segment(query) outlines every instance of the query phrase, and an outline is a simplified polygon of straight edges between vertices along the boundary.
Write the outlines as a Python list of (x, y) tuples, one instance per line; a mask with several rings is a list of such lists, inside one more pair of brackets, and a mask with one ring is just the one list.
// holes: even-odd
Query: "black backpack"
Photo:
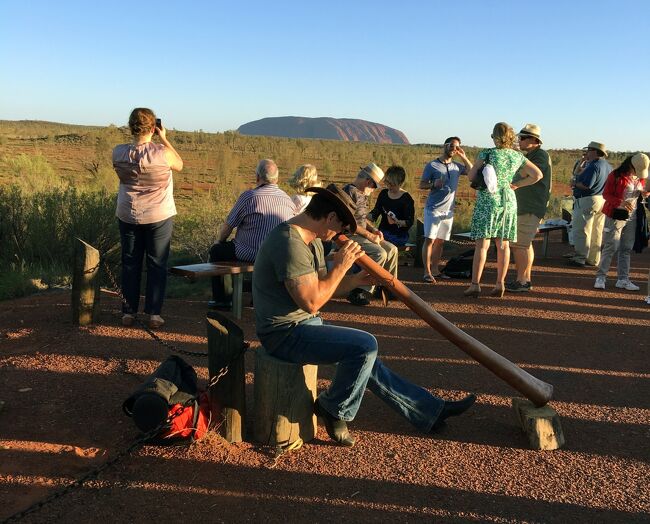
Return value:
[(470, 279), (472, 275), (472, 268), (474, 253), (475, 250), (473, 248), (451, 258), (443, 268), (442, 272), (451, 278)]

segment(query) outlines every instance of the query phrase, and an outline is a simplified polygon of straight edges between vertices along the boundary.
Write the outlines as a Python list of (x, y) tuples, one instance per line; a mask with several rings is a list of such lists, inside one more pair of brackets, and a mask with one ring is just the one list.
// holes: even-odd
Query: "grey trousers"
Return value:
[(601, 257), (597, 272), (597, 277), (606, 277), (614, 255), (618, 252), (617, 267), (618, 280), (629, 280), (630, 262), (631, 252), (634, 245), (636, 222), (636, 212), (632, 212), (630, 220), (626, 221), (622, 220), (615, 220), (609, 217), (605, 217), (605, 222), (603, 230), (603, 241)]
[[(398, 250), (396, 246), (389, 242), (383, 241), (379, 244), (374, 243), (359, 235), (352, 235), (350, 239), (360, 244), (364, 252), (374, 261), (380, 265), (394, 276), (397, 277), (398, 267)], [(369, 287), (365, 287), (371, 294), (374, 290), (374, 286)]]
[(602, 239), (602, 233), (605, 215), (601, 212), (604, 202), (602, 195), (584, 197), (575, 199), (572, 222), (572, 227), (574, 239), (574, 246), (576, 254), (575, 258), (584, 263), (585, 261), (594, 266), (598, 265), (600, 258), (600, 254)]

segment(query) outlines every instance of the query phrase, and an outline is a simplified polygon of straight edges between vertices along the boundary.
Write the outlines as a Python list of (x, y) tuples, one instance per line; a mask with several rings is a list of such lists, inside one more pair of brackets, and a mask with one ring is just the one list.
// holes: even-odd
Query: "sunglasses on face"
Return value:
[(373, 188), (377, 188), (378, 187), (376, 182), (375, 182), (373, 178), (368, 175), (364, 175), (364, 178), (371, 183), (371, 184)]

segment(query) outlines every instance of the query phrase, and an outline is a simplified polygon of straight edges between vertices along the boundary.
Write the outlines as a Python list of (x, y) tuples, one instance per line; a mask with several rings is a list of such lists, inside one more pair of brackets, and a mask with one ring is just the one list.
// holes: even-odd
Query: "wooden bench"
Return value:
[[(566, 225), (559, 225), (539, 224), (537, 231), (537, 235), (543, 235), (542, 250), (542, 258), (547, 258), (547, 253), (548, 247), (549, 235), (551, 231), (562, 230), (566, 230)], [(464, 232), (462, 233), (456, 233), (452, 235), (452, 238), (459, 240), (470, 240), (470, 232)]]
[(233, 275), (233, 280), (232, 313), (236, 319), (241, 319), (242, 313), (243, 277), (245, 273), (253, 273), (254, 263), (237, 261), (221, 261), (213, 263), (203, 263), (171, 267), (169, 271), (172, 275), (183, 276), (194, 282), (198, 278), (221, 276), (224, 275)]

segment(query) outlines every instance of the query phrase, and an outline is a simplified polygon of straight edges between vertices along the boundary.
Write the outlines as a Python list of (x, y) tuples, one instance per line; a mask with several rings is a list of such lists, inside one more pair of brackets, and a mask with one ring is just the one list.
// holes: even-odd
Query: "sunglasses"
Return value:
[(364, 174), (364, 178), (370, 182), (372, 182), (371, 183), (374, 189), (378, 187), (376, 182), (375, 181), (370, 175)]

